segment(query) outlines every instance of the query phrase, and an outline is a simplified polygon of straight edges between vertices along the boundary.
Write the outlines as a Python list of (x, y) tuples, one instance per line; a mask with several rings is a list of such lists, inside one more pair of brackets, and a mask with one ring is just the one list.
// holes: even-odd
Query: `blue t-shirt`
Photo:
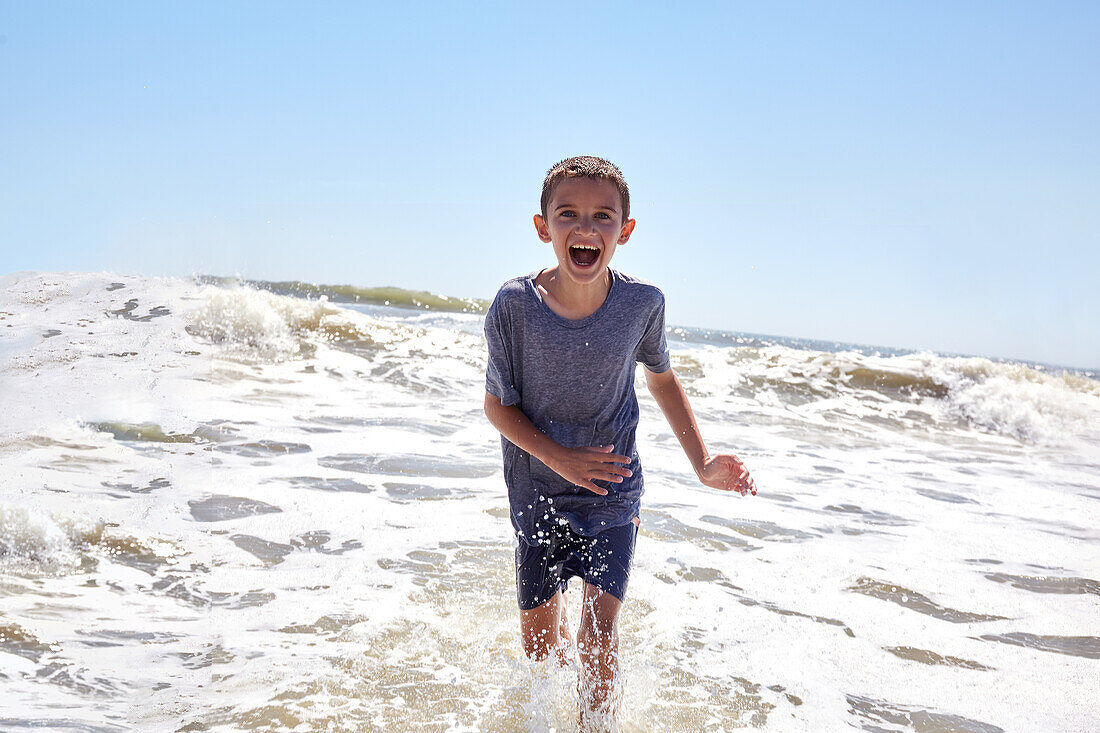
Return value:
[(604, 497), (569, 482), (502, 436), (504, 475), (508, 490), (511, 520), (519, 537), (532, 545), (549, 536), (546, 528), (565, 519), (580, 535), (589, 536), (630, 522), (638, 513), (644, 483), (634, 440), (639, 413), (634, 384), (637, 361), (658, 374), (670, 368), (664, 321), (664, 295), (657, 286), (612, 270), (610, 291), (600, 308), (585, 319), (573, 320), (556, 315), (544, 302), (535, 285), (536, 272), (510, 280), (501, 287), (485, 317), (485, 331), (489, 354), (485, 389), (506, 405), (517, 405), (539, 430), (566, 447), (614, 445), (614, 453), (631, 457), (631, 476), (618, 483), (598, 481), (609, 493)]

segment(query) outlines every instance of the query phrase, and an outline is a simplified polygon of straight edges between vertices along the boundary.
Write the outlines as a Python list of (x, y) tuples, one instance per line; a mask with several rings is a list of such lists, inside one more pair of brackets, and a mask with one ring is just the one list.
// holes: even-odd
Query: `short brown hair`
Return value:
[(582, 176), (593, 179), (606, 179), (615, 184), (620, 194), (623, 213), (622, 217), (624, 222), (629, 218), (630, 200), (628, 187), (620, 169), (611, 162), (597, 156), (575, 156), (561, 161), (552, 166), (547, 173), (543, 183), (541, 198), (541, 212), (543, 217), (547, 217), (547, 209), (554, 189), (563, 179)]

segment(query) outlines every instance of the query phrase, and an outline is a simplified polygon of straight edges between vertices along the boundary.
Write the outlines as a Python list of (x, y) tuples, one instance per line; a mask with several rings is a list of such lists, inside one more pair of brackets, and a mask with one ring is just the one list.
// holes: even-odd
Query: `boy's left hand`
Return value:
[(737, 491), (743, 496), (749, 493), (755, 496), (757, 492), (754, 481), (741, 461), (735, 455), (721, 454), (706, 460), (698, 474), (700, 481), (705, 485), (709, 487), (727, 491)]

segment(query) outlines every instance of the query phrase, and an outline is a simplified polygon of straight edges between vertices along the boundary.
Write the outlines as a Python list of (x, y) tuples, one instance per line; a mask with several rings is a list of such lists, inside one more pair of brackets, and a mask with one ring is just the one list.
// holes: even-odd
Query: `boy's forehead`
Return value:
[(590, 178), (586, 176), (576, 176), (563, 179), (555, 186), (550, 199), (551, 207), (565, 203), (592, 203), (595, 199), (596, 205), (605, 206), (621, 211), (621, 197), (617, 186), (611, 180), (603, 178)]

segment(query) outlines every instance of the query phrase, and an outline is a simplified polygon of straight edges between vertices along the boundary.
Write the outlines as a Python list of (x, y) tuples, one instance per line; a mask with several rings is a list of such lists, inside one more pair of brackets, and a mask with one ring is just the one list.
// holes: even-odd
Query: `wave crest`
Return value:
[(1021, 364), (999, 363), (981, 357), (957, 358), (932, 357), (927, 369), (935, 379), (949, 387), (943, 406), (947, 415), (957, 417), (976, 427), (1015, 438), (1025, 442), (1051, 445), (1065, 442), (1074, 435), (1083, 436), (1100, 416), (1100, 384), (1093, 380), (1073, 374), (1052, 375)]
[(330, 305), (325, 297), (315, 300), (305, 300), (244, 286), (228, 288), (211, 286), (202, 289), (202, 303), (189, 314), (188, 334), (228, 348), (235, 356), (246, 360), (277, 361), (314, 355), (318, 343), (331, 343), (360, 352), (380, 348), (400, 337), (405, 329), (374, 321), (365, 316)]
[(838, 400), (891, 419), (920, 407), (941, 423), (961, 422), (969, 426), (1030, 443), (1061, 444), (1072, 436), (1085, 436), (1100, 417), (1100, 382), (1073, 373), (1052, 374), (1023, 364), (998, 362), (980, 357), (944, 357), (929, 352), (892, 356), (867, 355), (852, 351), (822, 352), (779, 346), (750, 346), (728, 349), (705, 348), (677, 354), (677, 366), (695, 390), (709, 395), (726, 391), (757, 402), (765, 393), (782, 405), (797, 406)]
[(8, 570), (52, 573), (74, 568), (80, 564), (78, 547), (99, 542), (102, 538), (105, 526), (104, 520), (62, 515), (54, 515), (38, 507), (14, 504), (0, 504), (0, 566)]

